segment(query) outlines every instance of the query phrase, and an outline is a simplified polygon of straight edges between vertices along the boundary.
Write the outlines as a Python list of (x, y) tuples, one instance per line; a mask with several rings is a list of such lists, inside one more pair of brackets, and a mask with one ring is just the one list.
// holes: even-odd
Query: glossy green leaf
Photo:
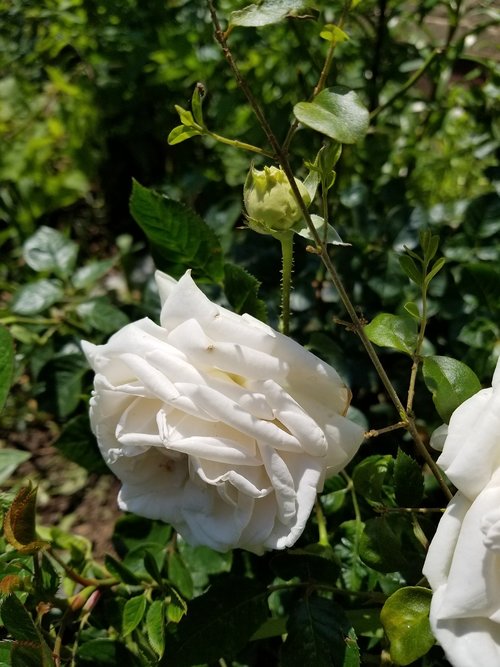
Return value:
[(193, 278), (203, 278), (218, 282), (222, 281), (224, 273), (221, 247), (216, 235), (208, 225), (191, 210), (180, 203), (160, 195), (134, 181), (130, 205), (131, 214), (150, 240), (153, 256), (159, 269), (164, 269), (172, 276), (178, 278), (190, 267), (193, 271)]
[(399, 449), (394, 466), (394, 485), (396, 501), (400, 507), (417, 507), (420, 505), (424, 491), (424, 481), (421, 468), (415, 460)]
[[(5, 327), (0, 326), (0, 411), (3, 409), (13, 380), (15, 354), (14, 343), (10, 333)], [(2, 468), (0, 465), (0, 471)]]
[(406, 666), (417, 660), (428, 652), (435, 642), (429, 622), (429, 611), (433, 593), (428, 589), (414, 586), (400, 589), (388, 598), (381, 611), (380, 618), (387, 636), (390, 643), (390, 655), (393, 662), (397, 665)]
[(0, 449), (0, 485), (4, 483), (13, 473), (17, 468), (20, 465), (31, 457), (31, 452), (8, 448)]
[(122, 636), (126, 636), (132, 632), (141, 622), (144, 616), (146, 610), (147, 602), (145, 595), (141, 594), (128, 599), (124, 605), (122, 619)]
[(229, 21), (230, 25), (246, 27), (259, 27), (279, 22), (287, 16), (298, 12), (304, 8), (308, 3), (303, 0), (263, 0), (257, 4), (253, 4), (231, 13)]
[(25, 243), (23, 247), (23, 257), (28, 265), (36, 271), (43, 272), (53, 272), (62, 277), (66, 277), (70, 275), (74, 268), (78, 252), (78, 245), (53, 228), (42, 226)]
[(423, 375), (426, 386), (431, 391), (436, 409), (442, 419), (447, 423), (455, 409), (468, 398), (479, 391), (481, 387), (478, 377), (466, 364), (453, 358), (442, 356), (430, 356), (423, 359)]
[(76, 463), (90, 472), (101, 474), (105, 474), (110, 472), (99, 450), (95, 437), (91, 431), (89, 418), (87, 414), (81, 414), (69, 420), (64, 426), (58, 438), (54, 444), (55, 448), (63, 454), (67, 459)]
[(24, 286), (17, 291), (14, 295), (11, 304), (11, 311), (19, 315), (28, 316), (37, 314), (42, 312), (57, 302), (61, 300), (64, 294), (61, 284), (58, 280), (46, 279), (40, 279)]
[(358, 667), (360, 663), (360, 657), (355, 634), (350, 623), (339, 605), (332, 600), (312, 595), (308, 595), (298, 602), (291, 611), (287, 626), (287, 637), (283, 645), (281, 655), (281, 664), (285, 667), (304, 667), (304, 665), (314, 665), (314, 667)]
[(165, 604), (163, 600), (154, 600), (150, 606), (147, 613), (146, 620), (147, 634), (148, 640), (155, 653), (161, 658), (165, 650), (165, 628), (166, 624), (165, 609)]
[(379, 346), (393, 348), (410, 355), (414, 353), (416, 347), (418, 332), (417, 324), (413, 318), (402, 316), (398, 316), (386, 313), (380, 313), (368, 324), (364, 328), (365, 332), (370, 340)]
[(300, 102), (294, 106), (294, 114), (301, 123), (344, 144), (352, 144), (363, 138), (368, 130), (369, 122), (369, 113), (355, 92), (341, 85), (321, 91), (311, 102)]
[(236, 313), (240, 314), (247, 313), (265, 322), (267, 319), (267, 307), (264, 301), (258, 298), (258, 293), (260, 282), (244, 269), (237, 265), (226, 263), (224, 266), (224, 292), (229, 302)]
[(221, 658), (230, 659), (242, 649), (260, 626), (264, 623), (268, 616), (266, 587), (257, 580), (224, 576), (214, 581), (208, 591), (190, 602), (188, 613), (177, 626), (177, 630), (164, 661), (159, 664), (185, 667), (214, 662)]
[(94, 329), (100, 332), (109, 334), (113, 333), (129, 323), (129, 318), (118, 308), (112, 304), (107, 296), (99, 296), (79, 304), (76, 309), (77, 313), (88, 332)]

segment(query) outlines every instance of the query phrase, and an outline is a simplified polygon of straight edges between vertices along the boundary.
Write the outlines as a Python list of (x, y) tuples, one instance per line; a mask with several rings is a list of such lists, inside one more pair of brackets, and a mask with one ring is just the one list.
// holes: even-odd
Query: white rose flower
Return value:
[(345, 417), (351, 395), (335, 370), (305, 349), (249, 315), (239, 316), (211, 302), (195, 285), (188, 271), (178, 282), (158, 271), (156, 277), (162, 303), (161, 326), (146, 318), (127, 325), (100, 347), (84, 342), (82, 347), (96, 375), (90, 406), (91, 423), (104, 459), (122, 483), (118, 505), (124, 510), (172, 524), (187, 542), (226, 551), (237, 546), (260, 554), (266, 549), (282, 549), (293, 545), (302, 532), (326, 476), (343, 468), (354, 456), (363, 438), (363, 429)]
[(498, 667), (500, 663), (500, 360), (490, 388), (482, 390), (460, 405), (451, 417), (443, 450), (438, 462), (458, 490), (442, 518), (430, 546), (423, 570), (433, 591), (430, 619), (434, 634), (442, 646), (450, 663), (455, 667)]

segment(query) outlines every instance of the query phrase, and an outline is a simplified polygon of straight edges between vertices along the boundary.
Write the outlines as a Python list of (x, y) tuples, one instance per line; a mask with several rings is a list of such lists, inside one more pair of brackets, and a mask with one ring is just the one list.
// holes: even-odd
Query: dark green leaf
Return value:
[(488, 263), (485, 262), (480, 264), (472, 263), (464, 265), (463, 276), (460, 286), (461, 294), (472, 294), (478, 298), (481, 304), (487, 308), (493, 316), (497, 316), (500, 311), (500, 291), (498, 287), (500, 284), (500, 267), (492, 262)]
[(94, 261), (76, 270), (72, 276), (71, 280), (73, 285), (76, 289), (83, 289), (94, 286), (97, 281), (105, 275), (113, 266), (116, 260), (110, 259), (106, 260)]
[(38, 314), (62, 299), (64, 293), (58, 280), (41, 279), (28, 284), (21, 288), (14, 294), (11, 305), (11, 311), (17, 314), (26, 316)]
[(447, 423), (451, 415), (458, 406), (481, 389), (481, 385), (476, 375), (466, 364), (453, 358), (442, 356), (430, 356), (423, 359), (423, 375), (426, 386), (431, 391), (436, 409), (443, 420)]
[(66, 423), (54, 445), (66, 458), (78, 464), (90, 472), (95, 472), (101, 474), (109, 473), (109, 469), (103, 459), (94, 436), (91, 431), (89, 419), (87, 414), (82, 414), (73, 418)]
[(110, 574), (115, 577), (127, 584), (131, 584), (133, 585), (139, 583), (139, 579), (125, 566), (121, 562), (110, 555), (106, 553), (105, 558), (105, 565)]
[(409, 355), (413, 354), (416, 347), (418, 333), (417, 322), (412, 318), (384, 313), (380, 313), (368, 324), (364, 328), (365, 332), (370, 340), (374, 343), (380, 346), (396, 349)]
[(144, 566), (146, 571), (161, 588), (163, 585), (163, 580), (158, 564), (156, 560), (153, 556), (150, 551), (146, 551), (144, 555)]
[(171, 535), (172, 530), (171, 526), (160, 521), (155, 521), (151, 520), (131, 514), (119, 518), (115, 526), (115, 532), (113, 536), (113, 542), (118, 554), (124, 554), (133, 549), (146, 543), (158, 545), (164, 550)]
[(111, 303), (108, 297), (103, 296), (93, 298), (78, 305), (76, 311), (87, 330), (95, 329), (103, 333), (113, 333), (129, 323), (129, 318), (119, 309)]
[(0, 608), (0, 612), (3, 624), (12, 637), (16, 640), (30, 642), (39, 645), (41, 641), (40, 635), (29, 613), (16, 595), (12, 593), (5, 597)]
[(360, 556), (367, 565), (379, 572), (386, 573), (400, 571), (411, 571), (412, 575), (417, 576), (422, 565), (423, 555), (423, 549), (414, 536), (410, 518), (405, 514), (392, 513), (379, 517), (367, 520), (364, 529), (360, 544)]
[(70, 353), (54, 357), (43, 367), (39, 375), (39, 380), (45, 384), (45, 392), (40, 398), (40, 405), (49, 412), (56, 410), (57, 414), (62, 418), (69, 416), (76, 408), (82, 397), (82, 378), (88, 370), (88, 365), (83, 355)]
[(308, 664), (317, 667), (356, 667), (360, 664), (359, 651), (354, 632), (341, 607), (331, 600), (310, 595), (299, 601), (292, 611), (287, 624), (287, 638), (282, 648), (281, 663), (284, 667), (303, 667)]
[(151, 243), (153, 255), (157, 263), (158, 268), (166, 270), (174, 277), (178, 278), (190, 267), (193, 271), (193, 277), (207, 279), (221, 283), (224, 273), (221, 247), (216, 235), (205, 222), (192, 211), (180, 203), (162, 196), (142, 186), (134, 180), (130, 206), (131, 214), (143, 230)]
[(295, 13), (303, 9), (307, 3), (303, 0), (263, 0), (257, 4), (250, 5), (240, 10), (234, 11), (230, 14), (229, 24), (247, 27), (259, 27), (279, 22), (288, 15)]
[(31, 452), (9, 448), (0, 449), (0, 485), (4, 483), (9, 478), (19, 465), (27, 460), (31, 457)]
[(247, 313), (265, 322), (267, 318), (267, 308), (265, 302), (257, 297), (260, 284), (258, 280), (238, 265), (226, 263), (224, 266), (224, 291), (227, 298), (232, 307), (238, 314)]
[(200, 126), (204, 127), (203, 110), (203, 101), (206, 94), (205, 88), (202, 83), (197, 83), (193, 92), (191, 103), (192, 112), (195, 120)]
[(432, 596), (432, 591), (421, 587), (407, 587), (399, 590), (389, 597), (381, 611), (380, 618), (390, 643), (390, 655), (393, 662), (403, 666), (408, 665), (427, 653), (435, 642), (429, 622), (429, 612)]
[[(13, 340), (8, 330), (4, 327), (0, 325), (0, 411), (3, 409), (12, 383), (14, 368), (14, 362), (15, 352)], [(0, 470), (2, 469), (0, 465)]]
[(161, 658), (165, 650), (165, 628), (166, 624), (165, 609), (165, 604), (163, 600), (154, 600), (148, 610), (146, 620), (148, 640), (155, 653)]
[(97, 638), (86, 642), (80, 645), (77, 654), (79, 667), (94, 667), (97, 665), (108, 665), (114, 667), (121, 665), (128, 667), (140, 667), (143, 663), (121, 643), (112, 639), (102, 638)]
[(52, 667), (55, 665), (51, 651), (43, 640), (38, 646), (32, 645), (26, 645), (23, 643), (14, 643), (12, 646), (9, 667)]
[(213, 662), (222, 657), (229, 659), (236, 655), (268, 617), (266, 588), (256, 580), (223, 576), (214, 582), (207, 592), (193, 600), (189, 605), (188, 613), (178, 625), (175, 639), (169, 649), (166, 661), (161, 664), (185, 667)]
[(45, 226), (41, 226), (32, 237), (27, 240), (23, 247), (23, 256), (27, 264), (36, 271), (42, 271), (53, 272), (62, 277), (66, 277), (70, 275), (74, 267), (78, 252), (78, 246), (75, 242), (71, 241), (55, 229)]
[(394, 484), (396, 501), (400, 507), (418, 507), (422, 500), (424, 489), (424, 484), (423, 475), (419, 465), (415, 460), (406, 454), (399, 448), (394, 467)]
[(356, 492), (365, 498), (369, 503), (379, 505), (382, 500), (382, 491), (384, 482), (393, 464), (393, 458), (389, 455), (380, 455), (376, 454), (367, 457), (358, 464), (354, 469), (352, 478)]
[(146, 610), (147, 601), (145, 595), (141, 594), (127, 600), (123, 608), (122, 625), (122, 636), (126, 636), (132, 632), (141, 622)]
[(294, 113), (297, 119), (305, 125), (332, 138), (340, 143), (347, 144), (355, 143), (364, 137), (368, 129), (369, 121), (369, 113), (355, 92), (341, 85), (321, 91), (311, 102), (300, 102), (294, 106)]
[(140, 578), (148, 578), (149, 572), (145, 565), (145, 557), (147, 556), (149, 567), (151, 567), (150, 559), (154, 559), (158, 570), (162, 572), (166, 557), (166, 550), (164, 545), (156, 543), (145, 542), (137, 545), (128, 551), (123, 560), (123, 564), (131, 571)]
[(222, 553), (217, 552), (205, 546), (192, 547), (182, 540), (178, 541), (179, 552), (191, 573), (196, 590), (204, 589), (208, 582), (209, 575), (227, 572), (231, 570), (233, 558), (232, 552)]
[(398, 259), (402, 269), (409, 278), (418, 285), (422, 285), (423, 281), (423, 277), (422, 272), (418, 267), (416, 263), (413, 258), (408, 255), (400, 255)]

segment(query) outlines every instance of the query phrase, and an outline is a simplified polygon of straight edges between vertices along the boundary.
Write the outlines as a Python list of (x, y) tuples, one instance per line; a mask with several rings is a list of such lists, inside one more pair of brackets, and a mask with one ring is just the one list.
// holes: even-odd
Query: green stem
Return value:
[(318, 497), (316, 497), (315, 506), (315, 511), (318, 527), (318, 542), (321, 546), (328, 547), (330, 546), (327, 529), (326, 520)]
[[(422, 310), (420, 322), (420, 327), (413, 357), (413, 362), (411, 370), (409, 386), (408, 390), (407, 407), (408, 412), (412, 411), (415, 392), (416, 379), (421, 359), (421, 351), (425, 335), (425, 331), (427, 323), (427, 287), (424, 280), (422, 287)], [(425, 276), (426, 271), (425, 269), (424, 274)]]
[(290, 299), (292, 279), (293, 255), (293, 231), (287, 231), (275, 236), (281, 242), (282, 260), (281, 302), (281, 311), (280, 326), (281, 332), (285, 335), (289, 335), (290, 323)]
[(205, 129), (204, 134), (223, 144), (229, 145), (235, 148), (245, 150), (259, 154), (269, 158), (274, 159), (274, 155), (271, 153), (259, 147), (243, 142), (234, 139), (230, 139), (211, 131)]

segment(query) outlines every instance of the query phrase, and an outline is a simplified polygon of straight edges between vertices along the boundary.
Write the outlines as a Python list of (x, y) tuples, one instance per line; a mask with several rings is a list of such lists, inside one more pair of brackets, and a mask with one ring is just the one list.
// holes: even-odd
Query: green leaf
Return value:
[(0, 449), (0, 485), (4, 483), (13, 473), (17, 468), (21, 464), (31, 457), (31, 452), (30, 452), (8, 448)]
[[(350, 246), (351, 244), (343, 242), (335, 228), (328, 223), (327, 226), (326, 243), (339, 246)], [(300, 236), (314, 242), (312, 234), (304, 220), (293, 227), (293, 231)], [(311, 220), (315, 228), (321, 239), (324, 239), (324, 225), (325, 223), (324, 218), (315, 214), (311, 214)]]
[(257, 4), (250, 5), (240, 10), (234, 11), (230, 14), (229, 25), (236, 25), (246, 27), (259, 27), (276, 23), (280, 21), (287, 16), (295, 13), (303, 9), (307, 3), (303, 0), (263, 0)]
[(144, 663), (141, 661), (121, 643), (112, 639), (102, 638), (96, 638), (81, 644), (78, 649), (77, 656), (77, 664), (81, 667), (92, 667), (104, 665), (108, 665), (112, 667), (119, 665), (123, 665), (127, 667), (143, 667)]
[(12, 312), (20, 315), (28, 316), (37, 314), (45, 310), (63, 298), (64, 293), (60, 283), (56, 280), (46, 279), (40, 279), (24, 286), (17, 291), (14, 295), (11, 304), (11, 308)]
[(206, 95), (206, 91), (204, 85), (200, 83), (197, 83), (193, 92), (191, 103), (192, 112), (195, 120), (200, 126), (204, 127), (203, 110), (203, 101)]
[(408, 302), (404, 304), (404, 309), (419, 323), (421, 318), (420, 311), (417, 304), (413, 302)]
[(98, 280), (108, 273), (115, 263), (114, 259), (109, 259), (107, 260), (95, 261), (91, 262), (76, 270), (72, 276), (71, 281), (73, 285), (76, 289), (85, 289), (89, 287), (93, 287)]
[[(4, 327), (0, 325), (0, 411), (3, 409), (13, 380), (15, 353), (14, 343), (9, 331)], [(2, 466), (0, 464), (0, 470), (2, 470)]]
[(417, 462), (399, 448), (394, 466), (394, 484), (396, 501), (400, 507), (417, 507), (420, 505), (424, 491), (424, 481), (421, 469)]
[(56, 410), (59, 417), (64, 418), (70, 415), (78, 405), (82, 397), (82, 378), (88, 371), (88, 365), (83, 354), (72, 353), (55, 356), (44, 365), (39, 375), (39, 380), (45, 384), (45, 392), (40, 398), (40, 405), (49, 412)]
[(422, 272), (418, 267), (414, 259), (408, 255), (402, 255), (398, 257), (398, 259), (401, 267), (407, 276), (420, 287), (423, 283), (423, 276)]
[(170, 644), (167, 659), (159, 664), (186, 667), (217, 661), (221, 656), (229, 660), (242, 649), (256, 631), (266, 620), (268, 616), (266, 587), (255, 580), (224, 576), (214, 582), (207, 592), (190, 602), (188, 613), (178, 625), (174, 641)]
[(410, 518), (405, 514), (392, 513), (366, 521), (360, 543), (360, 555), (364, 563), (379, 572), (387, 573), (401, 571), (418, 577), (422, 564), (424, 553), (414, 534)]
[(193, 595), (193, 580), (190, 572), (180, 554), (175, 551), (170, 551), (168, 557), (168, 571), (169, 579), (172, 583), (184, 597), (190, 599)]
[(127, 600), (123, 608), (122, 621), (122, 636), (126, 636), (132, 632), (141, 622), (146, 610), (147, 602), (145, 595), (141, 594)]
[(22, 487), (18, 492), (5, 515), (3, 523), (3, 529), (5, 538), (9, 544), (19, 552), (25, 554), (33, 554), (47, 547), (48, 543), (42, 541), (37, 538), (36, 529), (36, 501), (37, 487), (33, 487), (29, 481), (28, 486)]
[(481, 385), (477, 376), (466, 364), (453, 358), (442, 356), (430, 356), (424, 358), (422, 367), (425, 384), (432, 394), (434, 403), (437, 411), (443, 421), (448, 423), (451, 415), (458, 406), (481, 389)]
[(393, 348), (405, 353), (411, 356), (415, 350), (417, 342), (418, 331), (417, 324), (414, 319), (404, 316), (398, 316), (381, 312), (369, 324), (364, 327), (365, 332), (370, 340), (379, 346)]
[(227, 298), (232, 307), (237, 314), (247, 313), (265, 322), (267, 319), (267, 308), (265, 302), (258, 298), (258, 293), (260, 282), (244, 269), (235, 264), (226, 263), (224, 266), (224, 291)]
[(5, 597), (1, 606), (0, 611), (3, 624), (12, 637), (18, 641), (22, 641), (31, 642), (37, 645), (40, 644), (40, 635), (29, 613), (16, 595), (12, 593)]
[(393, 458), (389, 455), (380, 455), (376, 454), (367, 457), (358, 464), (354, 469), (352, 478), (356, 492), (363, 496), (371, 505), (377, 505), (381, 503), (382, 499), (382, 491), (384, 482), (389, 473), (393, 463)]
[(334, 44), (340, 43), (349, 39), (349, 37), (342, 29), (337, 26), (333, 24), (326, 24), (323, 28), (320, 33), (320, 37)]
[(463, 268), (463, 276), (460, 285), (461, 294), (472, 294), (478, 298), (481, 304), (488, 308), (493, 317), (496, 319), (500, 310), (500, 296), (498, 286), (500, 283), (500, 268), (495, 262), (472, 263), (466, 264)]
[(442, 257), (435, 262), (430, 270), (425, 277), (425, 285), (428, 286), (431, 281), (443, 267), (446, 262), (446, 258)]
[(189, 268), (193, 269), (193, 277), (207, 279), (217, 282), (222, 282), (224, 271), (221, 248), (217, 237), (208, 225), (192, 211), (180, 203), (162, 196), (142, 186), (134, 180), (130, 206), (132, 216), (143, 230), (151, 243), (153, 255), (158, 267), (169, 272), (173, 277), (178, 278)]
[(314, 667), (357, 667), (360, 663), (359, 651), (354, 631), (351, 626), (341, 607), (332, 600), (309, 595), (298, 602), (292, 610), (287, 625), (288, 635), (282, 647), (280, 664), (287, 667), (304, 667), (304, 665), (314, 665)]
[(62, 277), (66, 277), (70, 275), (74, 268), (78, 252), (78, 245), (56, 230), (46, 226), (41, 226), (32, 237), (25, 242), (23, 248), (23, 258), (30, 267), (36, 271), (47, 272), (53, 272)]
[(165, 650), (165, 628), (166, 624), (165, 611), (165, 604), (163, 600), (154, 600), (148, 610), (146, 620), (147, 632), (148, 640), (155, 653), (161, 658)]
[(220, 553), (205, 546), (200, 546), (194, 547), (188, 544), (179, 538), (177, 542), (180, 555), (190, 571), (192, 577), (195, 590), (200, 592), (205, 589), (208, 583), (210, 575), (230, 572), (233, 560), (233, 552)]
[(355, 92), (341, 85), (321, 91), (311, 102), (300, 102), (294, 106), (294, 114), (299, 121), (310, 128), (322, 133), (343, 144), (352, 144), (363, 138), (368, 130), (369, 122), (369, 113)]
[(199, 136), (203, 134), (203, 132), (193, 127), (188, 127), (181, 125), (177, 126), (171, 130), (168, 136), (167, 141), (169, 145), (175, 145), (180, 143), (194, 136)]
[(390, 643), (390, 655), (393, 662), (398, 665), (405, 666), (417, 660), (428, 652), (435, 642), (429, 622), (429, 612), (432, 596), (432, 592), (424, 587), (403, 587), (388, 598), (381, 611), (380, 618), (387, 636)]
[(110, 472), (102, 457), (95, 438), (91, 431), (89, 418), (87, 414), (81, 414), (69, 420), (64, 426), (58, 438), (54, 444), (55, 448), (63, 454), (67, 459), (76, 463), (90, 472), (101, 474), (105, 474)]
[(76, 311), (84, 324), (87, 330), (94, 329), (103, 333), (113, 333), (129, 323), (129, 318), (118, 308), (111, 303), (108, 297), (104, 296), (100, 296), (81, 303), (77, 306)]
[(170, 588), (171, 594), (171, 598), (168, 604), (167, 609), (167, 617), (168, 621), (175, 623), (179, 623), (188, 610), (187, 605), (185, 601), (174, 588)]
[(109, 554), (105, 554), (105, 566), (111, 575), (119, 579), (124, 583), (134, 585), (139, 583), (139, 579), (125, 566), (118, 560)]

